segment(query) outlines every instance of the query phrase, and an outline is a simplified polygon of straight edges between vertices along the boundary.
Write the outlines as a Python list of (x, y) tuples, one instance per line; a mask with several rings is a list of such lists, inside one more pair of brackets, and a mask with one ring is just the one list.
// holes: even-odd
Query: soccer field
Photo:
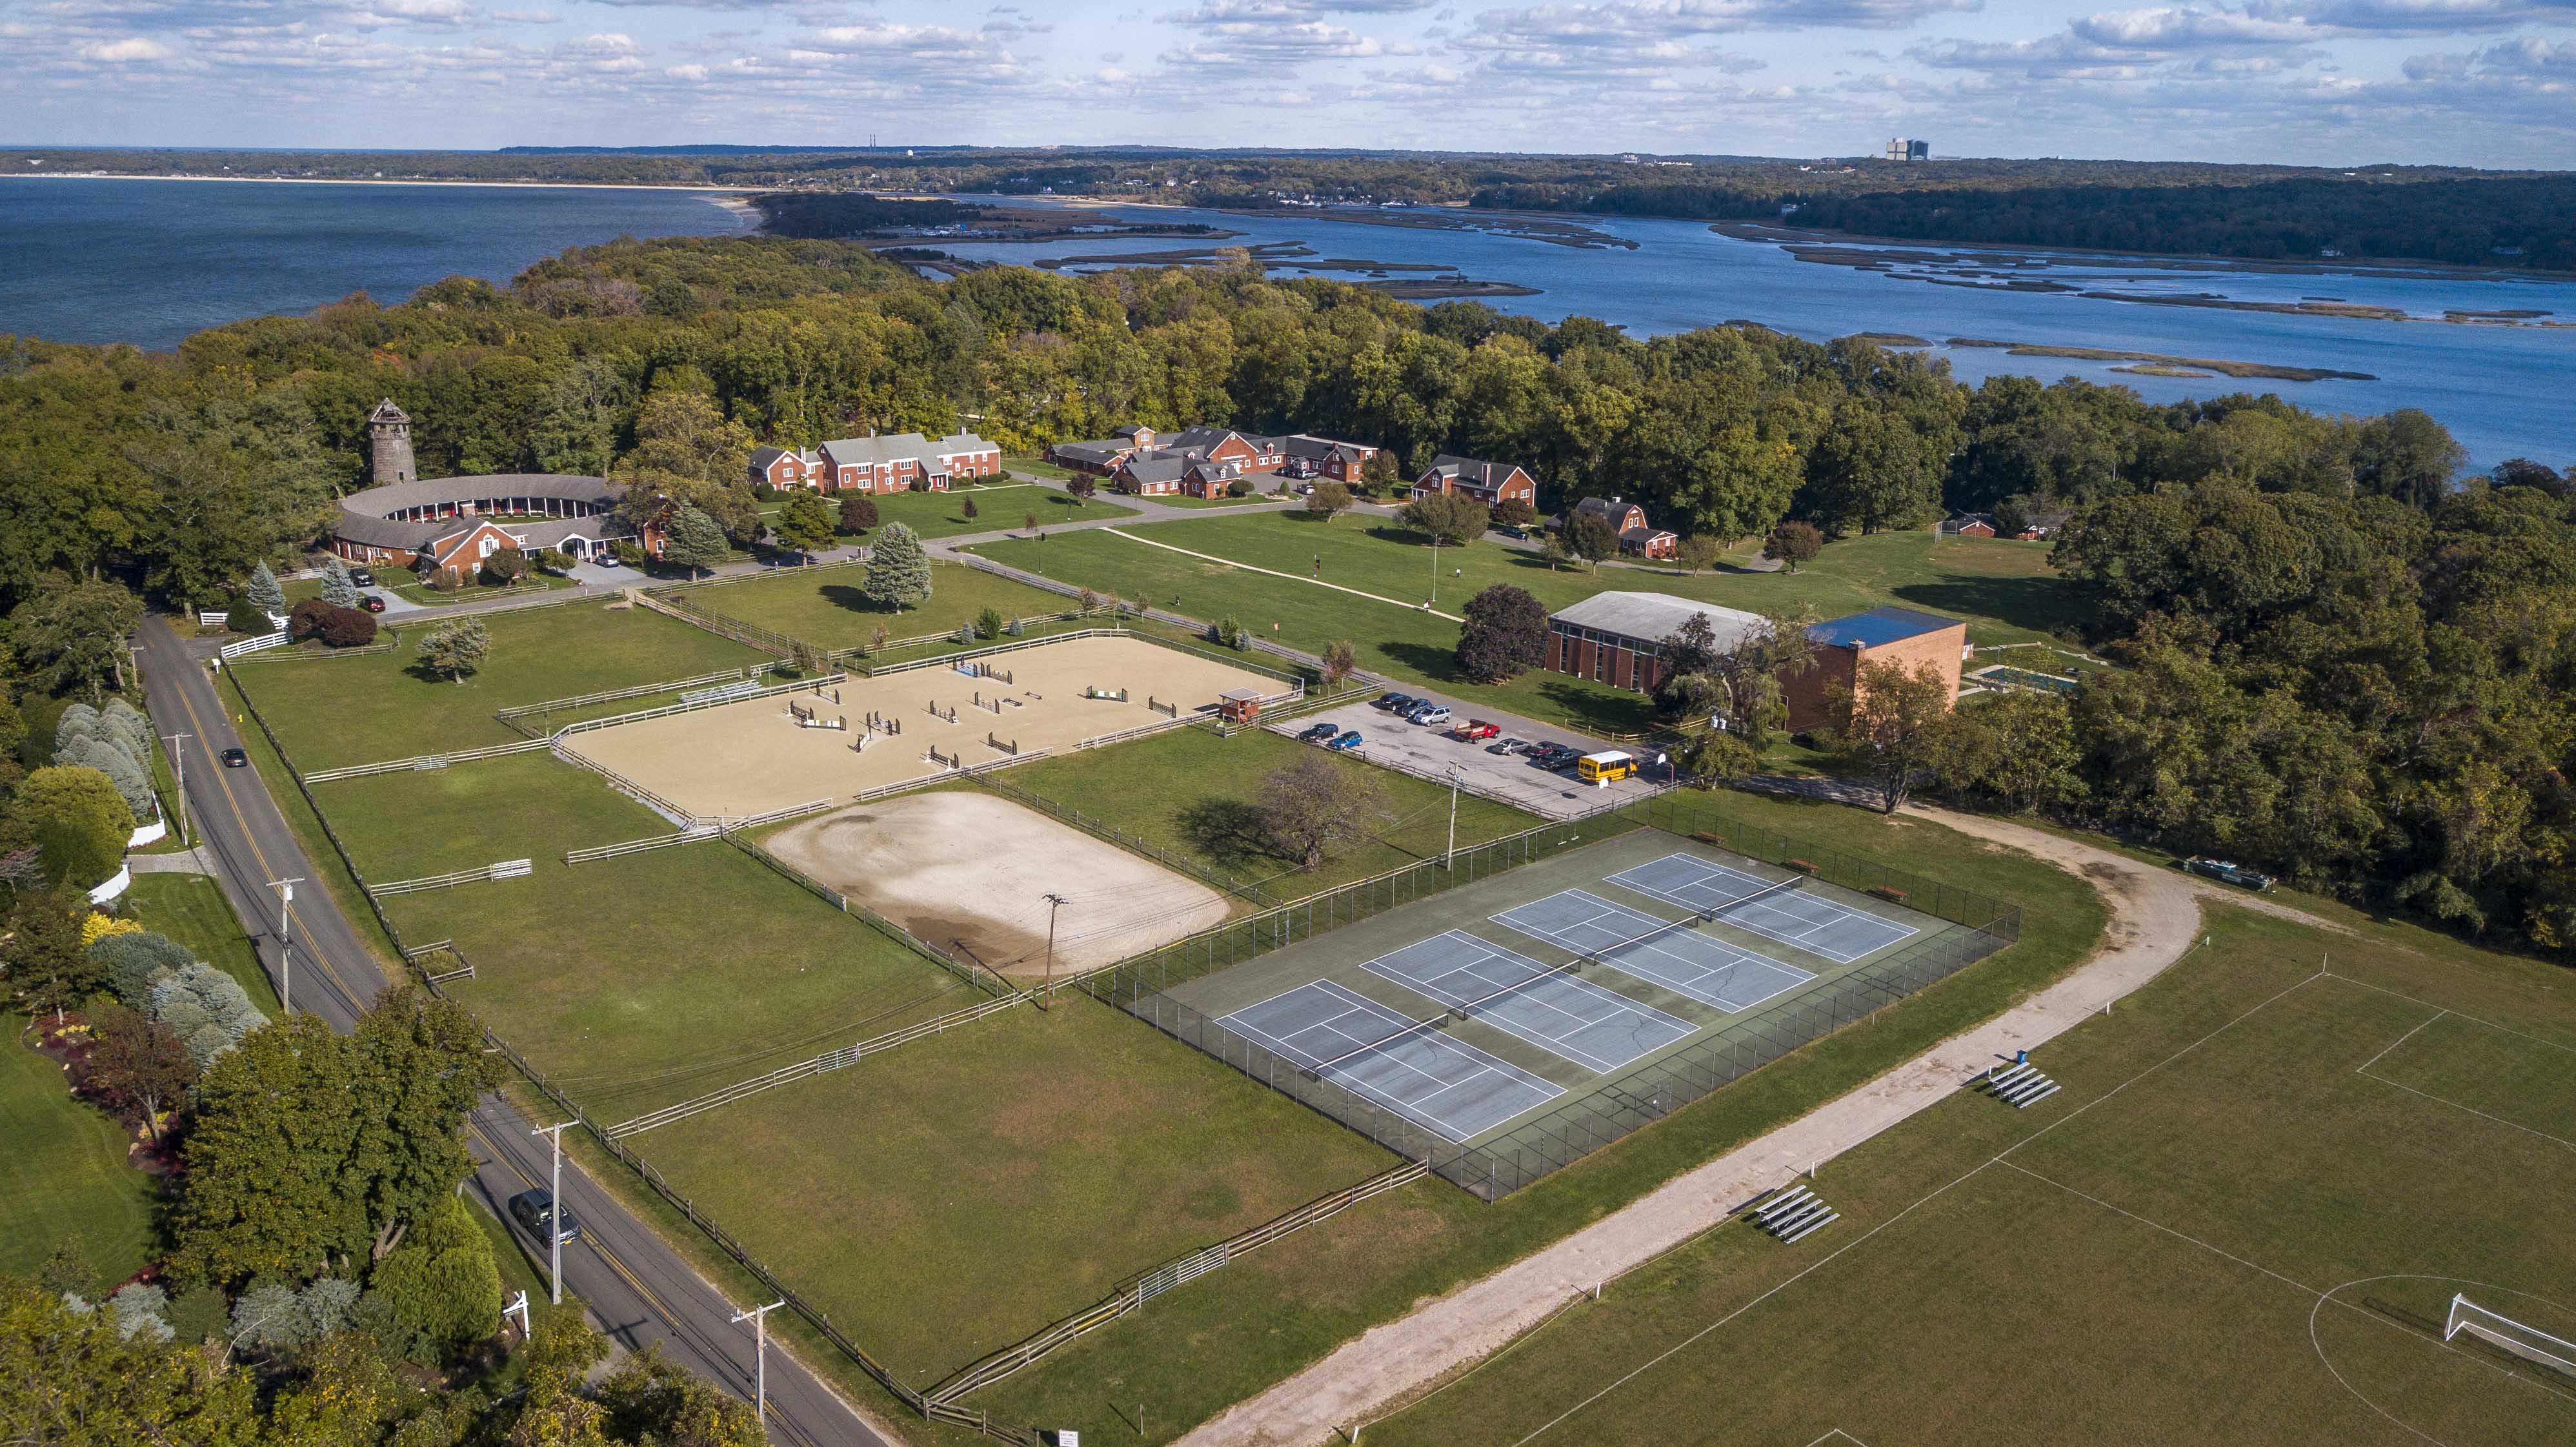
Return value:
[(2474, 1446), (2576, 1441), (2576, 1382), (2441, 1331), (2455, 1293), (2562, 1338), (2576, 1334), (2576, 1141), (2576, 1013), (2545, 995), (2433, 970), (2411, 953), (2221, 911), (2211, 945), (2122, 1007), (2042, 1052), (2065, 1090), (2026, 1112), (1969, 1092), (1823, 1168), (1814, 1188), (1842, 1218), (1792, 1247), (1733, 1224), (1649, 1265), (1410, 1409), (1367, 1428), (1368, 1441), (1393, 1443), (1976, 1443), (2004, 1434), (2047, 1443), (2199, 1441)]

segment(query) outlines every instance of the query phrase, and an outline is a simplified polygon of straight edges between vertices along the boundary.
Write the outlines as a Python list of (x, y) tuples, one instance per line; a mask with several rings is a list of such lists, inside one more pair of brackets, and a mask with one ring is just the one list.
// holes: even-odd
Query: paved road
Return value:
[[(156, 722), (164, 731), (190, 733), (187, 806), (215, 878), (248, 930), (271, 979), (279, 977), (278, 904), (266, 880), (301, 876), (293, 912), (291, 1002), (345, 1031), (386, 984), (374, 956), (320, 880), (322, 866), (307, 858), (255, 769), (224, 769), (214, 763), (221, 750), (240, 745), (232, 716), (194, 652), (156, 615), (139, 629), (136, 657), (154, 697)], [(616, 1343), (631, 1350), (658, 1343), (667, 1357), (749, 1400), (754, 1379), (750, 1327), (729, 1322), (735, 1306), (568, 1160), (564, 1172), (564, 1199), (586, 1236), (564, 1251), (565, 1287), (588, 1304), (593, 1319)], [(804, 1447), (886, 1447), (891, 1439), (775, 1344), (768, 1360), (768, 1424), (775, 1440)], [(469, 1145), (479, 1167), (468, 1191), (496, 1213), (510, 1195), (547, 1180), (547, 1145), (529, 1134), (535, 1124), (497, 1095), (477, 1108), (468, 1124)]]
[[(1563, 818), (1656, 792), (1644, 778), (1622, 781), (1605, 788), (1583, 784), (1570, 773), (1540, 770), (1522, 756), (1489, 754), (1486, 744), (1462, 742), (1447, 727), (1416, 726), (1362, 702), (1352, 702), (1270, 725), (1272, 731), (1291, 736), (1325, 721), (1362, 734), (1364, 742), (1351, 752), (1371, 763), (1434, 779), (1445, 779), (1450, 768), (1458, 768), (1468, 789), (1547, 818)], [(1454, 725), (1472, 718), (1492, 722), (1508, 736), (1531, 742), (1560, 742), (1590, 750), (1605, 746), (1581, 733), (1443, 699), (1452, 710)], [(1656, 753), (1646, 746), (1634, 748), (1650, 764)], [(1649, 769), (1654, 781), (1661, 782), (1663, 770)]]

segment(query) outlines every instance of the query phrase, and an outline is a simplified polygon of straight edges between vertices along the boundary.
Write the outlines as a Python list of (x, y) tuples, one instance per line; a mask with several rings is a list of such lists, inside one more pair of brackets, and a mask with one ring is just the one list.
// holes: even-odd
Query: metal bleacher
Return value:
[(2020, 1110), (2060, 1090), (2059, 1084), (2027, 1063), (2008, 1062), (1990, 1068), (1977, 1085)]
[(1749, 1218), (1757, 1226), (1783, 1244), (1792, 1244), (1837, 1219), (1839, 1215), (1807, 1186), (1799, 1185), (1782, 1189), (1755, 1206)]
[(684, 692), (680, 695), (682, 703), (692, 705), (729, 701), (758, 693), (764, 686), (756, 679), (747, 679), (712, 687)]

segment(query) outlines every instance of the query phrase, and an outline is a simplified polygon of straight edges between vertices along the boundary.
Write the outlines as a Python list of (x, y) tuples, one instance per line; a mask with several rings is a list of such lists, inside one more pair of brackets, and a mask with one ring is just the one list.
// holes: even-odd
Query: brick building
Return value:
[[(1621, 555), (1654, 559), (1668, 559), (1677, 555), (1678, 537), (1671, 531), (1654, 527), (1641, 506), (1615, 496), (1605, 499), (1596, 497), (1586, 498), (1577, 503), (1572, 511), (1597, 517), (1607, 523), (1616, 537)], [(1551, 525), (1551, 531), (1562, 529), (1563, 519)]]
[(1484, 461), (1445, 454), (1440, 456), (1414, 481), (1410, 496), (1417, 498), (1435, 494), (1465, 495), (1494, 508), (1511, 499), (1535, 506), (1537, 485), (1531, 475), (1517, 465)]
[[(1652, 692), (1672, 671), (1662, 655), (1664, 642), (1696, 616), (1707, 619), (1718, 650), (1726, 651), (1766, 624), (1760, 615), (1658, 593), (1605, 591), (1552, 615), (1544, 668), (1639, 692)], [(1910, 673), (1932, 664), (1955, 701), (1966, 642), (1964, 622), (1892, 606), (1816, 624), (1808, 631), (1814, 665), (1782, 680), (1790, 730), (1808, 729), (1827, 721), (1827, 706), (1836, 686), (1852, 688), (1863, 664), (1893, 663)]]

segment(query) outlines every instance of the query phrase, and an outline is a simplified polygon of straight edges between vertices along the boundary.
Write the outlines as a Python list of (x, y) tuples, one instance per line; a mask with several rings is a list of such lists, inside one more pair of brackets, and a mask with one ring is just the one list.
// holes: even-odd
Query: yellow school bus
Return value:
[(1606, 751), (1583, 756), (1577, 763), (1578, 778), (1586, 782), (1610, 782), (1627, 777), (1637, 772), (1638, 766), (1633, 757), (1621, 751)]

